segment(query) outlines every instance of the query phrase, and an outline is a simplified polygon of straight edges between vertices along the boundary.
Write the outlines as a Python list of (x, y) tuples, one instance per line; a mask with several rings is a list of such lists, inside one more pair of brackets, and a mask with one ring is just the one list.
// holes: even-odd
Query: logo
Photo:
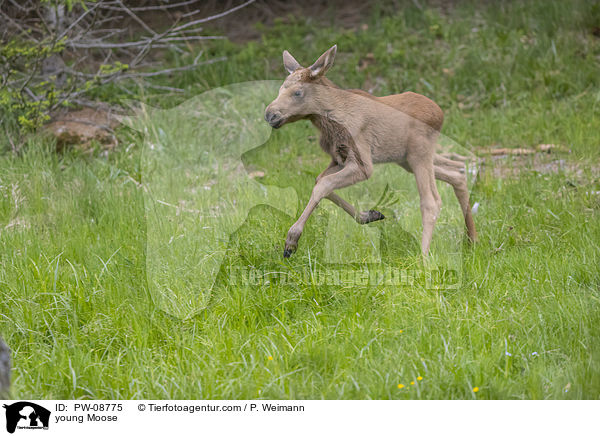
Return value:
[(43, 407), (31, 402), (20, 401), (9, 405), (2, 405), (6, 410), (6, 428), (9, 433), (14, 433), (16, 429), (48, 429), (51, 412)]

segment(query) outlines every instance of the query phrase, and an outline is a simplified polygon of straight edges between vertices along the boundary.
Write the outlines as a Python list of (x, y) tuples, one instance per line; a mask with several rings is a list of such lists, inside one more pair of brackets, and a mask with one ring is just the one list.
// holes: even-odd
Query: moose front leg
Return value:
[[(345, 211), (351, 216), (355, 219), (357, 219), (357, 214), (355, 208), (350, 204), (344, 200), (339, 196), (333, 192), (332, 192), (325, 197), (341, 208)], [(332, 160), (327, 168), (320, 174), (316, 177), (315, 185), (318, 184), (321, 179), (327, 176), (338, 172), (342, 170), (345, 166), (340, 165), (334, 160)]]
[[(336, 189), (340, 189), (357, 183), (370, 177), (372, 170), (372, 165), (359, 165), (354, 161), (350, 161), (338, 171), (319, 178), (313, 189), (310, 199), (299, 219), (292, 225), (288, 232), (284, 252), (284, 257), (288, 258), (296, 250), (298, 241), (301, 235), (306, 222), (316, 207), (322, 199), (329, 196)], [(347, 205), (353, 210), (352, 205)]]
[[(384, 215), (378, 211), (374, 210), (358, 212), (356, 210), (353, 206), (334, 192), (332, 192), (325, 197), (326, 198), (342, 209), (355, 220), (358, 224), (366, 224), (375, 221), (385, 219)], [(324, 177), (339, 171), (344, 167), (338, 164), (333, 159), (328, 167), (316, 178), (316, 184)]]

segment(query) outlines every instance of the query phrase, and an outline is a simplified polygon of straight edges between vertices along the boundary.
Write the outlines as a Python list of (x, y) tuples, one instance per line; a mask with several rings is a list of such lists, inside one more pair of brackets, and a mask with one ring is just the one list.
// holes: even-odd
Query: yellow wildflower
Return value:
[(480, 390), (479, 389), (478, 387), (474, 387), (473, 390), (474, 393), (476, 393)]
[(273, 357), (272, 356), (268, 356), (268, 360), (271, 361), (273, 360)]
[(405, 387), (403, 384), (398, 384), (398, 389), (401, 389)]
[(417, 379), (419, 381), (420, 381), (424, 378), (422, 376), (418, 376)]

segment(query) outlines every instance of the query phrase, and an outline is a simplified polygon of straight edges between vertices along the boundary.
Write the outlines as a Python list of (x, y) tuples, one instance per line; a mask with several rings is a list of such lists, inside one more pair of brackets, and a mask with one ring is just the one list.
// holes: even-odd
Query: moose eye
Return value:
[(296, 90), (293, 95), (296, 97), (301, 97), (302, 95), (302, 91), (300, 90)]

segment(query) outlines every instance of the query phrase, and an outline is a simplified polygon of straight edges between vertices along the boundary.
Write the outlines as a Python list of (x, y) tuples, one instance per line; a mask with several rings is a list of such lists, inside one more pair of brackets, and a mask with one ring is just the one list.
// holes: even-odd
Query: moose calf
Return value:
[(301, 66), (288, 51), (283, 51), (283, 64), (289, 75), (280, 88), (277, 98), (266, 108), (265, 119), (275, 130), (285, 124), (303, 119), (309, 119), (321, 132), (320, 145), (331, 157), (331, 163), (317, 178), (309, 202), (299, 218), (288, 231), (283, 257), (289, 257), (296, 249), (305, 224), (312, 212), (324, 197), (343, 209), (359, 223), (363, 224), (383, 219), (383, 214), (374, 210), (357, 212), (354, 207), (337, 195), (334, 191), (367, 179), (372, 175), (373, 164), (394, 162), (414, 174), (419, 194), (423, 228), (421, 244), (422, 254), (427, 255), (431, 242), (433, 230), (441, 208), (441, 200), (436, 187), (435, 178), (449, 183), (453, 188), (462, 209), (469, 238), (475, 241), (477, 236), (472, 216), (463, 164), (436, 154), (436, 144), (443, 122), (443, 112), (436, 103), (424, 96), (411, 92), (381, 97), (376, 97), (362, 90), (343, 90), (324, 76), (333, 63), (337, 46), (328, 49), (312, 66), (306, 68)]

